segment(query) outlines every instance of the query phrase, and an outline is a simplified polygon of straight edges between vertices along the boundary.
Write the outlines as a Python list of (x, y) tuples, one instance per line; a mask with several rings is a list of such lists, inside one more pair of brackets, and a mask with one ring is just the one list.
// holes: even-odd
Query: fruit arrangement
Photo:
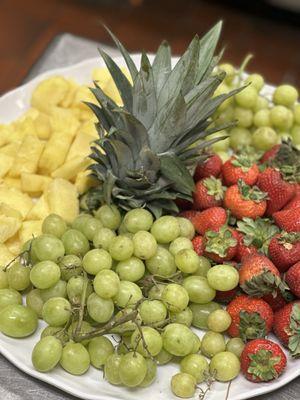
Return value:
[[(203, 400), (216, 381), (228, 383), (227, 399), (231, 382), (241, 373), (252, 383), (273, 381), (283, 373), (289, 360), (281, 345), (294, 357), (300, 356), (300, 159), (296, 136), (278, 142), (278, 134), (265, 121), (279, 128), (279, 106), (287, 110), (289, 123), (284, 128), (297, 121), (297, 91), (286, 86), (278, 87), (274, 93), (274, 107), (258, 94), (264, 81), (256, 75), (243, 82), (242, 72), (220, 63), (215, 51), (222, 24), (218, 24), (201, 39), (196, 36), (173, 69), (170, 48), (166, 42), (162, 43), (151, 64), (146, 54), (142, 53), (140, 70), (118, 39), (111, 33), (126, 62), (127, 70), (121, 70), (106, 53), (100, 52), (108, 68), (94, 71), (95, 81), (90, 93), (70, 80), (58, 77), (41, 82), (31, 96), (32, 109), (18, 121), (1, 128), (11, 139), (0, 147), (0, 160), (3, 148), (14, 149), (13, 162), (2, 176), (4, 182), (0, 188), (0, 236), (2, 245), (0, 279), (0, 331), (9, 337), (20, 339), (33, 334), (42, 320), (43, 330), (32, 351), (32, 364), (37, 371), (46, 373), (59, 366), (72, 375), (83, 375), (92, 367), (103, 371), (104, 377), (110, 384), (134, 388), (145, 388), (154, 382), (161, 366), (171, 362), (178, 364), (178, 372), (171, 379), (170, 386), (173, 394), (182, 398), (197, 396)], [(231, 109), (240, 119), (236, 128), (230, 116)], [(229, 142), (233, 151), (227, 152), (228, 139), (224, 139), (224, 129), (230, 133)], [(278, 343), (267, 338), (272, 331), (277, 336)], [(251, 135), (252, 119), (258, 129)]]

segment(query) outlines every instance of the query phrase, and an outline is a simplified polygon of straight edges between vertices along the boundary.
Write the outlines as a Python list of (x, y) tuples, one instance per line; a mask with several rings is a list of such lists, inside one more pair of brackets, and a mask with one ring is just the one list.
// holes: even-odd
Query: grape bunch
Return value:
[[(46, 373), (59, 365), (70, 374), (82, 375), (92, 366), (103, 371), (105, 379), (111, 384), (129, 387), (145, 387), (154, 382), (158, 367), (173, 361), (179, 362), (179, 372), (171, 379), (171, 388), (174, 394), (180, 397), (193, 397), (199, 383), (217, 381), (228, 382), (235, 378), (240, 372), (240, 358), (244, 345), (240, 338), (232, 338), (226, 343), (223, 334), (231, 324), (231, 316), (214, 299), (218, 291), (229, 291), (238, 286), (239, 272), (230, 264), (212, 266), (209, 259), (198, 255), (193, 248), (194, 226), (188, 219), (166, 215), (155, 220), (150, 212), (141, 208), (134, 209), (122, 215), (116, 206), (102, 205), (93, 215), (81, 214), (69, 225), (58, 215), (50, 214), (43, 222), (41, 235), (30, 240), (24, 244), (21, 254), (0, 273), (0, 332), (14, 338), (24, 338), (34, 333), (38, 326), (38, 319), (43, 319), (47, 324), (32, 352), (32, 363), (36, 370)], [(207, 330), (201, 342), (193, 327)], [(22, 305), (22, 293), (26, 299), (26, 305)]]

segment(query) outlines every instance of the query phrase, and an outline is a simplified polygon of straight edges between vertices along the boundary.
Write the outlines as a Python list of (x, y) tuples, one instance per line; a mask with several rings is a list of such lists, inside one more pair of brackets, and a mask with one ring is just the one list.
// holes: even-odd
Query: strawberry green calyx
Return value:
[(267, 294), (271, 293), (275, 294), (278, 289), (282, 292), (284, 292), (290, 288), (282, 281), (280, 277), (275, 275), (271, 272), (265, 269), (261, 274), (253, 276), (250, 280), (248, 280), (240, 286), (244, 292), (253, 297), (262, 297)]
[(207, 190), (207, 193), (212, 196), (217, 200), (222, 200), (224, 196), (224, 192), (225, 188), (226, 187), (222, 186), (222, 182), (221, 180), (214, 177), (211, 177), (204, 179), (203, 183)]
[(244, 153), (242, 153), (238, 155), (235, 155), (234, 159), (230, 162), (233, 166), (241, 168), (243, 172), (248, 172), (251, 167), (252, 166), (254, 161), (252, 157), (248, 154)]
[(284, 180), (288, 182), (295, 183), (300, 183), (300, 150), (294, 147), (291, 140), (288, 140), (283, 142), (280, 146), (278, 151), (274, 159), (270, 160), (270, 166), (274, 167), (280, 171)]
[(283, 232), (280, 237), (279, 236), (278, 242), (282, 245), (288, 250), (290, 250), (293, 248), (293, 244), (294, 244), (300, 241), (300, 232)]
[(300, 356), (300, 305), (298, 304), (294, 304), (290, 318), (289, 335), (290, 335), (288, 347), (292, 355), (292, 356), (296, 358)]
[(267, 350), (263, 349), (259, 349), (255, 354), (248, 354), (251, 361), (248, 369), (248, 373), (252, 375), (262, 381), (269, 381), (277, 377), (278, 375), (274, 367), (281, 360), (281, 356), (273, 356), (272, 351)]
[(226, 257), (228, 249), (237, 245), (237, 240), (233, 236), (231, 230), (226, 226), (222, 226), (218, 232), (212, 231), (210, 230), (205, 233), (206, 243), (205, 247), (205, 251), (219, 255), (221, 257)]
[(248, 340), (259, 338), (263, 338), (267, 336), (266, 324), (265, 320), (262, 319), (259, 313), (255, 312), (256, 313), (250, 313), (246, 311), (240, 311), (240, 319), (239, 330), (241, 339), (245, 342)]
[(268, 194), (262, 191), (256, 186), (252, 186), (252, 187), (246, 184), (243, 180), (239, 179), (238, 181), (238, 185), (239, 191), (244, 199), (247, 200), (251, 200), (257, 203), (259, 203), (264, 200), (268, 200)]

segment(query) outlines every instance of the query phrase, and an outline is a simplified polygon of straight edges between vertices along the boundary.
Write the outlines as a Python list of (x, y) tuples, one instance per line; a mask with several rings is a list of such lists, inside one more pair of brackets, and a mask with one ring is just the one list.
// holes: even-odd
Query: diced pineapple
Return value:
[(87, 135), (92, 136), (95, 140), (95, 138), (98, 139), (98, 133), (95, 126), (96, 120), (93, 118), (90, 120), (82, 123), (81, 127), (79, 128), (79, 132), (83, 134), (83, 133)]
[(21, 252), (22, 244), (19, 238), (19, 236), (17, 232), (16, 234), (5, 242), (5, 244), (10, 252), (15, 256), (19, 255)]
[(76, 157), (71, 159), (72, 160), (67, 161), (50, 175), (54, 178), (63, 178), (67, 180), (71, 180), (76, 177), (76, 176), (79, 172), (84, 170), (90, 163), (90, 161), (88, 158), (84, 158), (80, 156)]
[(66, 135), (70, 136), (74, 138), (78, 129), (80, 125), (79, 121), (78, 120), (74, 115), (71, 110), (58, 107), (56, 107), (51, 110), (50, 121), (50, 123), (52, 131), (57, 132), (62, 132)]
[(13, 129), (12, 125), (0, 125), (0, 147), (1, 147), (9, 143), (11, 135), (12, 135), (14, 129)]
[(29, 212), (26, 219), (29, 220), (42, 220), (46, 218), (50, 213), (49, 205), (48, 204), (45, 195), (42, 195), (37, 201)]
[(17, 189), (20, 190), (21, 190), (21, 180), (17, 178), (12, 178), (8, 176), (7, 175), (4, 179), (3, 177), (3, 184), (8, 187), (12, 187)]
[(46, 193), (46, 198), (48, 202), (51, 213), (55, 213), (59, 215), (63, 218), (69, 223), (78, 215), (79, 209), (78, 193), (77, 192), (75, 186), (66, 180), (60, 178), (56, 178), (49, 184)]
[(91, 142), (95, 140), (95, 138), (94, 137), (89, 135), (84, 132), (81, 132), (79, 128), (79, 131), (76, 136), (73, 143), (72, 144), (67, 157), (66, 160), (68, 161), (77, 157), (85, 157), (89, 155), (91, 151), (90, 152), (90, 148)]
[(49, 116), (45, 114), (40, 112), (34, 121), (35, 128), (37, 136), (41, 139), (44, 140), (48, 140), (51, 135), (51, 128)]
[(3, 185), (1, 186), (0, 187), (0, 202), (7, 204), (11, 207), (17, 210), (21, 213), (23, 219), (24, 219), (33, 205), (32, 199), (26, 194), (23, 193), (19, 190), (13, 187), (7, 187)]
[(5, 203), (1, 202), (0, 205), (0, 215), (5, 215), (5, 216), (14, 218), (21, 221), (23, 219), (22, 215), (17, 209), (13, 208), (9, 205)]
[(5, 176), (12, 166), (13, 164), (14, 158), (10, 156), (3, 153), (0, 153), (0, 176), (1, 178)]
[(78, 84), (74, 81), (70, 79), (68, 80), (69, 84), (69, 90), (62, 102), (60, 104), (61, 107), (68, 108), (70, 107), (74, 100), (75, 94), (78, 88)]
[(22, 115), (19, 119), (14, 122), (14, 133), (10, 136), (10, 141), (13, 141), (21, 139), (28, 135), (36, 135), (36, 131), (34, 122), (34, 118), (30, 116)]
[(1, 154), (5, 154), (9, 156), (14, 157), (17, 155), (21, 142), (22, 141), (16, 141), (18, 142), (9, 143), (4, 146), (0, 148), (0, 152)]
[(49, 183), (51, 182), (51, 178), (46, 176), (35, 174), (22, 173), (21, 176), (21, 185), (22, 191), (30, 194), (33, 193), (40, 193), (44, 191)]
[(74, 99), (72, 104), (72, 108), (79, 110), (78, 115), (78, 116), (81, 121), (85, 121), (90, 119), (93, 115), (93, 114), (92, 110), (83, 102), (87, 102), (96, 103), (95, 97), (94, 96), (88, 86), (87, 86), (81, 85), (83, 86), (79, 86), (75, 94)]
[(2, 244), (0, 244), (0, 269), (2, 269), (14, 258), (14, 254), (10, 252), (6, 245)]
[(8, 217), (4, 215), (0, 215), (0, 243), (3, 243), (16, 234), (16, 233), (20, 228), (22, 224), (20, 220), (17, 219), (12, 217)]
[(21, 243), (25, 243), (28, 240), (38, 236), (42, 233), (42, 220), (30, 220), (28, 221), (24, 221), (21, 227), (19, 232), (19, 236)]
[(84, 193), (90, 188), (96, 185), (96, 180), (90, 176), (91, 171), (87, 170), (85, 171), (79, 172), (76, 178), (75, 182), (75, 186), (79, 194), (83, 194)]
[(38, 163), (43, 150), (44, 145), (36, 136), (32, 135), (28, 135), (24, 137), (24, 138), (20, 146), (17, 154), (14, 160), (12, 168), (10, 169), (9, 176), (12, 177), (19, 177), (23, 173), (35, 173), (37, 170)]

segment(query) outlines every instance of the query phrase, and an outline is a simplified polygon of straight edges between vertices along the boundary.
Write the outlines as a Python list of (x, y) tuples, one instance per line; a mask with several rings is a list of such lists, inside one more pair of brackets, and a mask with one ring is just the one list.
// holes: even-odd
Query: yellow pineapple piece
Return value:
[(79, 207), (78, 194), (75, 186), (66, 180), (60, 178), (56, 178), (49, 184), (47, 189), (45, 193), (46, 197), (51, 213), (55, 213), (59, 215), (63, 218), (69, 223), (78, 215), (79, 211)]
[(67, 161), (50, 175), (54, 178), (63, 178), (67, 180), (71, 180), (76, 177), (76, 176), (79, 172), (84, 170), (90, 163), (90, 161), (88, 158), (84, 158), (81, 156), (77, 156)]
[(24, 221), (19, 231), (19, 236), (21, 243), (25, 243), (28, 240), (38, 236), (41, 235), (42, 231), (42, 220), (27, 220), (29, 221)]
[(45, 114), (40, 112), (36, 118), (35, 118), (34, 122), (36, 133), (39, 138), (40, 139), (44, 140), (48, 140), (51, 135), (51, 127), (50, 120), (49, 116)]
[(50, 121), (50, 123), (52, 131), (59, 132), (64, 132), (65, 134), (74, 138), (75, 135), (80, 125), (80, 123), (71, 110), (62, 108), (60, 107), (56, 107), (51, 110)]
[(11, 253), (5, 244), (0, 244), (0, 269), (2, 269), (15, 257), (13, 253)]
[(0, 125), (0, 147), (4, 146), (5, 145), (10, 142), (10, 138), (13, 133), (14, 129), (12, 125)]
[(5, 203), (1, 202), (0, 205), (0, 215), (5, 215), (5, 216), (14, 218), (20, 221), (23, 219), (22, 215), (17, 209), (13, 208), (9, 205)]
[(91, 136), (95, 139), (97, 139), (99, 138), (98, 133), (95, 126), (95, 122), (97, 122), (95, 117), (93, 117), (93, 118), (87, 121), (83, 122), (78, 132), (83, 133), (87, 135)]
[(97, 184), (95, 179), (90, 176), (91, 171), (87, 170), (84, 171), (80, 172), (79, 172), (76, 178), (75, 182), (75, 186), (79, 194), (83, 194), (84, 193), (90, 188), (96, 185)]
[(3, 178), (3, 182), (5, 186), (10, 187), (17, 188), (15, 189), (21, 190), (21, 180), (17, 178), (12, 178), (8, 176), (7, 176)]
[(0, 203), (4, 203), (17, 210), (21, 213), (23, 219), (24, 219), (33, 205), (32, 199), (26, 194), (23, 193), (19, 190), (13, 187), (8, 187), (4, 185), (0, 186)]
[(5, 244), (10, 252), (15, 256), (19, 255), (21, 252), (22, 244), (19, 238), (19, 234), (17, 232), (16, 234), (6, 241)]
[(15, 218), (6, 216), (4, 215), (0, 215), (0, 243), (3, 243), (16, 234), (16, 233), (20, 228), (22, 224), (21, 221)]
[(45, 195), (42, 195), (37, 201), (29, 212), (26, 219), (29, 220), (42, 220), (46, 218), (50, 213), (49, 205), (48, 204)]
[(75, 93), (74, 99), (71, 107), (75, 109), (77, 109), (78, 117), (81, 121), (85, 121), (90, 119), (93, 115), (93, 114), (92, 110), (83, 102), (87, 102), (96, 103), (96, 100), (94, 96), (90, 90), (88, 86), (82, 85), (83, 86), (79, 86)]
[(95, 140), (95, 138), (94, 137), (87, 134), (79, 129), (79, 130), (70, 148), (69, 152), (67, 156), (66, 161), (68, 161), (77, 157), (82, 157), (80, 158), (86, 157), (91, 153), (90, 146), (91, 146), (91, 142)]
[(5, 154), (9, 156), (14, 157), (17, 155), (21, 142), (22, 141), (19, 141), (15, 142), (9, 143), (4, 146), (0, 148), (0, 152), (1, 154)]
[(69, 90), (64, 99), (61, 101), (60, 106), (65, 108), (69, 108), (70, 107), (74, 100), (75, 94), (78, 88), (78, 84), (73, 80), (70, 79), (68, 80), (69, 84)]
[(30, 194), (33, 193), (40, 193), (44, 191), (49, 183), (51, 182), (51, 178), (50, 177), (36, 174), (22, 173), (21, 176), (21, 185), (22, 191)]
[(3, 153), (0, 153), (0, 178), (4, 177), (5, 176), (12, 166), (14, 161), (14, 157), (12, 157)]
[(14, 131), (10, 138), (10, 141), (13, 141), (21, 139), (26, 136), (29, 135), (36, 135), (36, 131), (34, 122), (34, 118), (31, 116), (25, 115), (27, 114), (23, 115), (13, 123), (14, 129)]

